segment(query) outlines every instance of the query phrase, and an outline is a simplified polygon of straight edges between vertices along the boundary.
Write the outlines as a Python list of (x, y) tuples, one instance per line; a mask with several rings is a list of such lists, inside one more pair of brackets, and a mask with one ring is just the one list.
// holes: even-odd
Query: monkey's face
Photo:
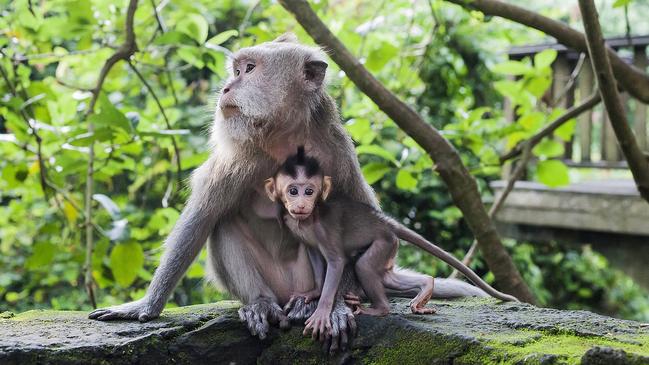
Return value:
[(276, 201), (279, 199), (286, 209), (290, 216), (297, 220), (304, 220), (310, 217), (316, 205), (320, 200), (325, 201), (330, 193), (331, 187), (331, 178), (327, 176), (318, 175), (307, 178), (303, 171), (299, 171), (296, 178), (283, 174), (278, 174), (275, 178), (271, 178), (266, 181), (266, 192), (271, 200)]
[(318, 50), (284, 40), (280, 40), (242, 49), (234, 54), (231, 65), (230, 77), (221, 92), (218, 106), (225, 120), (226, 126), (235, 132), (240, 133), (245, 129), (250, 134), (262, 135), (277, 130), (286, 130), (303, 123), (310, 114), (314, 99), (321, 90), (327, 66)]

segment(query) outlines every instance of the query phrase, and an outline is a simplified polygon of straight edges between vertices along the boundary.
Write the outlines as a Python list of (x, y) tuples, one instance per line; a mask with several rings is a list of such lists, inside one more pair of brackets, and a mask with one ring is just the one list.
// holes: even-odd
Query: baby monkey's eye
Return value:
[(310, 188), (306, 188), (308, 189), (305, 189), (305, 193), (308, 197), (309, 196), (313, 195), (314, 191), (314, 190)]
[(289, 190), (289, 194), (292, 196), (297, 196), (298, 194), (298, 189), (295, 187), (291, 187)]
[(238, 76), (240, 75), (240, 70), (238, 69), (235, 70), (235, 75)]
[(248, 64), (247, 63), (245, 72), (248, 73), (252, 71), (255, 67), (255, 65), (253, 64)]

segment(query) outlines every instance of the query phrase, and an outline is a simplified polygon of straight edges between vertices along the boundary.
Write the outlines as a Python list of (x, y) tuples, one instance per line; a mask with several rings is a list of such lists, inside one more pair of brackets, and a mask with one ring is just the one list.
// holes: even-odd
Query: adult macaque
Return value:
[[(265, 189), (270, 200), (278, 204), (281, 220), (300, 241), (313, 248), (317, 248), (326, 261), (326, 272), (323, 278), (316, 277), (316, 287), (308, 292), (297, 294), (310, 300), (319, 297), (317, 309), (306, 322), (304, 333), (312, 332), (313, 338), (331, 331), (330, 315), (345, 265), (349, 262), (354, 262), (355, 271), (363, 291), (373, 305), (369, 308), (359, 308), (355, 313), (383, 316), (389, 313), (389, 304), (385, 289), (397, 285), (396, 290), (405, 289), (391, 279), (388, 273), (393, 270), (399, 238), (412, 243), (453, 266), (486, 292), (500, 300), (517, 301), (515, 297), (497, 291), (485, 282), (468, 267), (451, 255), (372, 206), (340, 196), (327, 200), (332, 190), (332, 178), (324, 175), (317, 160), (305, 155), (304, 147), (299, 146), (296, 155), (289, 157), (274, 176), (266, 180)], [(412, 276), (413, 283), (407, 283), (405, 287), (418, 286), (422, 289), (410, 303), (411, 311), (416, 314), (433, 314), (435, 309), (424, 307), (433, 294), (433, 278), (426, 275)]]
[[(240, 50), (233, 55), (230, 78), (221, 91), (211, 133), (212, 154), (193, 174), (191, 184), (192, 192), (174, 228), (165, 242), (165, 251), (145, 296), (139, 300), (113, 307), (95, 310), (88, 317), (99, 320), (130, 319), (145, 321), (158, 317), (171, 293), (207, 240), (208, 244), (208, 276), (244, 303), (239, 313), (252, 333), (264, 339), (269, 329), (269, 321), (287, 325), (287, 319), (304, 319), (311, 315), (315, 307), (299, 299), (286, 316), (282, 309), (293, 293), (310, 291), (316, 285), (307, 249), (276, 223), (275, 204), (269, 201), (264, 191), (264, 182), (299, 145), (305, 145), (308, 153), (318, 159), (324, 172), (335, 180), (338, 187), (331, 197), (341, 194), (374, 207), (377, 203), (372, 190), (363, 179), (351, 140), (345, 132), (333, 99), (325, 91), (324, 82), (327, 65), (320, 49), (300, 45), (292, 35), (284, 35), (276, 40)], [(342, 300), (337, 300), (331, 315), (333, 348), (346, 342), (348, 331), (355, 326), (354, 317)], [(439, 281), (435, 285), (447, 296), (481, 295), (481, 291), (460, 281)], [(397, 295), (412, 295), (412, 292), (391, 292)]]

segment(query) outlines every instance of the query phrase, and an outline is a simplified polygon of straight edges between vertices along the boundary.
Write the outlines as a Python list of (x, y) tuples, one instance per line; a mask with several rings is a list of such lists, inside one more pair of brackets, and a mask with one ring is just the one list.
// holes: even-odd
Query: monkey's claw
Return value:
[(291, 298), (284, 308), (285, 313), (286, 313), (289, 320), (294, 321), (301, 321), (305, 319), (310, 317), (315, 311), (317, 307), (317, 301), (306, 302), (306, 298), (297, 296), (299, 297)]
[(257, 336), (261, 339), (265, 339), (270, 329), (270, 324), (276, 324), (283, 329), (290, 327), (290, 324), (288, 319), (278, 304), (267, 298), (261, 298), (253, 303), (241, 307), (238, 312), (240, 319), (245, 322), (249, 330), (253, 336)]

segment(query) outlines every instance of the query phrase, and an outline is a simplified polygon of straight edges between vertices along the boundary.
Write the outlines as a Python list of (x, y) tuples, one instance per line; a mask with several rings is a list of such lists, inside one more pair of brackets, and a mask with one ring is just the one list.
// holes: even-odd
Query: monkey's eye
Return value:
[(245, 72), (248, 73), (252, 71), (255, 67), (255, 65), (253, 64), (248, 64), (247, 63)]
[(314, 191), (314, 190), (310, 188), (306, 188), (308, 189), (305, 189), (305, 193), (308, 197), (309, 196), (313, 195)]
[(298, 189), (295, 187), (291, 187), (289, 190), (289, 194), (292, 196), (297, 196), (298, 194)]
[(235, 70), (235, 75), (238, 76), (240, 75), (240, 70), (238, 69)]

